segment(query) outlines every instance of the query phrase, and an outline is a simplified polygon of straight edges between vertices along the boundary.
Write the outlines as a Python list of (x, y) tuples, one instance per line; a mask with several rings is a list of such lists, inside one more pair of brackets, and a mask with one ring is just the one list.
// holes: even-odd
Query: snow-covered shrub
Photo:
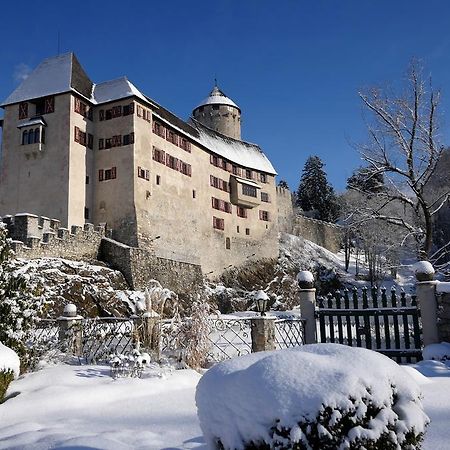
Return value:
[(420, 390), (415, 381), (396, 363), (381, 354), (361, 348), (355, 348), (334, 344), (314, 344), (291, 349), (251, 354), (218, 364), (205, 373), (197, 386), (196, 399), (200, 424), (207, 442), (212, 448), (230, 450), (251, 450), (356, 449), (418, 449), (429, 420), (422, 408)]
[(209, 336), (211, 329), (209, 318), (211, 311), (211, 307), (206, 300), (198, 296), (194, 302), (191, 309), (192, 313), (190, 318), (186, 318), (183, 323), (180, 337), (184, 344), (183, 353), (182, 357), (187, 366), (196, 369), (206, 366), (208, 352), (211, 346)]
[(427, 346), (423, 349), (423, 360), (450, 361), (450, 343), (446, 342), (442, 342), (439, 344), (431, 344)]
[(135, 350), (130, 354), (116, 354), (110, 355), (110, 359), (109, 363), (111, 368), (111, 377), (115, 379), (120, 378), (129, 377), (140, 378), (142, 374), (144, 367), (150, 363), (150, 356), (146, 353), (141, 353), (137, 350)]
[(24, 366), (28, 366), (28, 350), (26, 343), (38, 314), (45, 307), (45, 303), (41, 295), (42, 291), (42, 286), (38, 283), (33, 283), (19, 270), (15, 270), (14, 266), (11, 261), (12, 254), (5, 227), (0, 222), (0, 337), (0, 341), (17, 352), (22, 359)]
[(9, 385), (13, 380), (19, 376), (20, 370), (20, 363), (19, 356), (11, 349), (0, 342), (0, 403), (4, 397), (4, 396)]

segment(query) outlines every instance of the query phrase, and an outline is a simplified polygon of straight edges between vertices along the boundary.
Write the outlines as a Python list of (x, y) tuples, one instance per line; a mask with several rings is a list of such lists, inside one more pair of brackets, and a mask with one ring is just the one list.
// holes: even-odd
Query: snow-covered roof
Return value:
[(40, 63), (37, 67), (10, 95), (0, 106), (17, 103), (28, 100), (66, 92), (71, 90), (72, 66), (72, 52), (55, 57), (49, 58)]
[(38, 117), (36, 118), (30, 119), (19, 122), (19, 123), (17, 126), (17, 128), (21, 128), (29, 126), (37, 125), (41, 125), (45, 126), (47, 125), (45, 121), (42, 117)]
[(190, 120), (197, 130), (199, 134), (198, 142), (213, 152), (226, 159), (236, 164), (273, 175), (276, 175), (277, 173), (271, 163), (258, 145), (235, 139), (228, 137), (206, 127), (194, 119)]
[(127, 76), (101, 83), (94, 85), (93, 94), (91, 101), (97, 104), (104, 103), (124, 98), (135, 96), (148, 103), (148, 99), (127, 79)]
[(254, 181), (246, 179), (236, 176), (234, 176), (239, 183), (248, 185), (254, 187), (258, 189), (261, 189), (261, 186), (257, 183)]
[(205, 105), (212, 104), (218, 104), (232, 106), (238, 109), (240, 109), (239, 107), (216, 86), (214, 86), (208, 97), (203, 100), (197, 107), (197, 108)]

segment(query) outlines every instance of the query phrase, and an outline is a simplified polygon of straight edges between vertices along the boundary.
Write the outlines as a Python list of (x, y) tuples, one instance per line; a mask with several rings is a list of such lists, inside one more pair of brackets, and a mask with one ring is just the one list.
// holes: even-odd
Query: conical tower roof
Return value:
[(240, 109), (235, 102), (228, 97), (219, 89), (217, 85), (215, 85), (208, 97), (203, 100), (197, 107), (198, 108), (202, 106), (213, 104), (224, 105), (232, 106), (236, 108), (240, 111)]

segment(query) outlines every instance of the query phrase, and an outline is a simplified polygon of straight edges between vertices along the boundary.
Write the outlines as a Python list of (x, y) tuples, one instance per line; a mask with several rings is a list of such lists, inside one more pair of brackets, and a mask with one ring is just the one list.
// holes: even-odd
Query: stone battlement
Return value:
[(27, 213), (24, 213), (13, 216), (4, 216), (2, 220), (8, 231), (9, 236), (12, 240), (11, 245), (16, 257), (21, 258), (56, 257), (63, 257), (76, 259), (91, 258), (96, 258), (101, 239), (106, 234), (105, 225), (100, 225), (96, 227), (92, 224), (86, 223), (83, 227), (79, 226), (72, 226), (70, 230), (60, 226), (59, 220)]

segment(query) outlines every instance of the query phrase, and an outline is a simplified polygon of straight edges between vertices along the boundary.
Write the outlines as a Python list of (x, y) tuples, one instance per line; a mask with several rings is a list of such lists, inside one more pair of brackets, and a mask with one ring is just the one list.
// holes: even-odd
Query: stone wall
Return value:
[(113, 268), (121, 271), (132, 289), (144, 289), (150, 280), (155, 279), (159, 281), (162, 285), (178, 293), (185, 294), (190, 294), (198, 292), (203, 281), (201, 265), (167, 259), (155, 256), (153, 252), (148, 250), (128, 246), (112, 239), (106, 238), (102, 238), (99, 253), (99, 259), (107, 263)]
[(292, 234), (302, 237), (315, 243), (335, 253), (338, 252), (341, 247), (343, 236), (343, 230), (340, 226), (307, 217), (300, 215), (296, 215), (293, 220)]
[(31, 214), (24, 213), (13, 216), (4, 216), (2, 220), (7, 227), (8, 233), (12, 240), (12, 247), (16, 257), (30, 259), (44, 257), (59, 257), (78, 260), (85, 260), (96, 259), (101, 240), (105, 233), (105, 228), (100, 226), (96, 227), (91, 224), (85, 224), (84, 227), (78, 226), (72, 226), (71, 230), (61, 227), (58, 220), (45, 217), (41, 217)]
[(279, 231), (292, 234), (293, 229), (294, 213), (292, 200), (292, 194), (290, 190), (279, 186), (277, 186), (276, 189), (277, 204), (278, 214), (278, 225)]
[(450, 342), (450, 293), (443, 293), (437, 295), (438, 307), (438, 332), (440, 341)]

